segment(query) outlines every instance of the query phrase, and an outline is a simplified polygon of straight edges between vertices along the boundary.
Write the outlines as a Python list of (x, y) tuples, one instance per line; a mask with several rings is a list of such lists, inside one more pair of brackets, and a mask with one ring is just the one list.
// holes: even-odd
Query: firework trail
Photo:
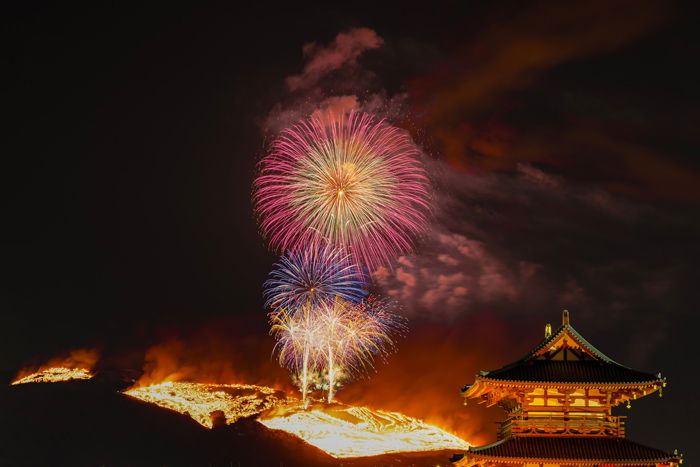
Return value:
[(328, 388), (327, 403), (332, 402), (336, 386), (342, 377), (357, 376), (373, 366), (375, 356), (383, 358), (394, 349), (391, 335), (403, 329), (401, 319), (389, 311), (389, 303), (373, 298), (358, 305), (337, 299), (330, 304), (324, 304), (318, 311), (322, 332), (322, 341), (319, 347), (325, 358)]
[[(359, 303), (350, 305), (346, 303), (350, 310), (346, 310), (349, 325), (336, 341), (337, 353), (342, 356), (342, 364), (346, 376), (359, 376), (374, 368), (375, 357), (385, 361), (386, 356), (395, 350), (393, 336), (402, 335), (406, 329), (405, 319), (392, 311), (393, 303), (374, 295)], [(329, 385), (332, 389), (333, 385)]]
[(279, 251), (295, 250), (320, 241), (348, 249), (357, 264), (372, 270), (382, 265), (389, 265), (399, 255), (412, 251), (414, 238), (425, 229), (428, 206), (428, 180), (419, 158), (419, 152), (407, 134), (367, 114), (352, 112), (346, 115), (313, 117), (285, 130), (273, 144), (271, 152), (260, 162), (260, 173), (255, 182), (254, 204), (260, 221), (261, 230), (273, 247)]
[(306, 402), (309, 386), (310, 374), (320, 365), (323, 354), (321, 350), (322, 336), (323, 331), (322, 324), (310, 304), (308, 302), (292, 314), (283, 308), (270, 314), (271, 328), (270, 332), (278, 340), (274, 350), (278, 355), (280, 365), (298, 374), (301, 388), (303, 402)]
[(337, 297), (348, 302), (359, 302), (367, 296), (365, 278), (351, 262), (350, 256), (342, 250), (327, 244), (315, 243), (295, 253), (290, 252), (277, 263), (264, 285), (265, 306), (273, 310), (281, 308), (289, 310), (294, 310), (308, 303), (313, 307), (318, 307), (323, 302), (331, 302)]

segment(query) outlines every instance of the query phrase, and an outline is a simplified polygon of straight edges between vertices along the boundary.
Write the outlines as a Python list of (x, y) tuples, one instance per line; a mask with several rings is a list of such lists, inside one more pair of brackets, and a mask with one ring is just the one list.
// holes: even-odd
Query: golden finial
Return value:
[(552, 333), (551, 323), (547, 323), (545, 327), (545, 338), (547, 338), (551, 337)]
[(564, 325), (565, 326), (570, 324), (569, 313), (569, 311), (565, 309), (562, 313), (562, 325)]
[(629, 409), (631, 409), (631, 403), (629, 399), (628, 398), (626, 408)]

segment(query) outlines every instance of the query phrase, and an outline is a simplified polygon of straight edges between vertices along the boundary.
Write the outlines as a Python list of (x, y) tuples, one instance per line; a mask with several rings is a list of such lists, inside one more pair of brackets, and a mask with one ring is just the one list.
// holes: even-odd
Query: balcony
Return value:
[(594, 437), (624, 437), (625, 433), (623, 416), (583, 417), (568, 417), (563, 415), (556, 414), (546, 417), (540, 416), (514, 415), (504, 422), (500, 422), (499, 439), (507, 438), (511, 436), (571, 436)]

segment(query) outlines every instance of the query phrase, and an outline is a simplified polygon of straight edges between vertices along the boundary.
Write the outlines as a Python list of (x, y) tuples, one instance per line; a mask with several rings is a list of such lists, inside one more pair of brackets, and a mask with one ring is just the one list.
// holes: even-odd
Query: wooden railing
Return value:
[(585, 417), (568, 417), (559, 415), (549, 416), (538, 416), (514, 415), (504, 422), (500, 422), (499, 439), (511, 436), (550, 436), (555, 435), (601, 437), (624, 437), (625, 432), (623, 416)]

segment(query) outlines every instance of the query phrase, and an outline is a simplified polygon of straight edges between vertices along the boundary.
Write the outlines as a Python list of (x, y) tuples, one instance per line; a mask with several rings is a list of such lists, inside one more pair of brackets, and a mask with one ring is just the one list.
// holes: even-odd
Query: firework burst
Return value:
[(413, 240), (425, 227), (428, 208), (428, 179), (420, 161), (417, 148), (406, 133), (365, 113), (352, 113), (339, 117), (324, 116), (311, 118), (285, 130), (273, 144), (271, 152), (260, 163), (261, 171), (255, 182), (254, 203), (260, 220), (261, 230), (275, 250), (295, 251), (304, 246), (322, 241), (347, 249), (358, 264), (372, 270), (382, 265), (389, 265), (399, 255), (413, 250)]
[(349, 302), (359, 302), (367, 296), (365, 278), (351, 262), (350, 256), (342, 250), (326, 244), (322, 245), (315, 243), (295, 253), (290, 252), (277, 263), (264, 285), (265, 306), (274, 310), (279, 308), (294, 310), (308, 303), (313, 307), (318, 307), (323, 302), (331, 302), (336, 297)]
[(310, 380), (320, 372), (324, 373), (328, 392), (326, 400), (330, 403), (333, 399), (336, 388), (342, 379), (360, 375), (372, 367), (376, 357), (383, 358), (394, 349), (391, 335), (401, 332), (405, 328), (402, 319), (390, 311), (389, 302), (372, 297), (357, 304), (337, 298), (330, 302), (323, 302), (314, 307), (308, 302), (293, 312), (289, 312), (285, 309), (280, 309), (270, 314), (272, 327), (271, 332), (277, 339), (275, 350), (282, 366), (288, 368), (298, 379), (303, 400), (306, 401)]
[[(394, 312), (395, 303), (387, 299), (374, 295), (372, 295), (358, 303), (353, 305), (353, 312), (362, 317), (361, 322), (361, 335), (373, 337), (372, 341), (373, 347), (365, 346), (371, 357), (377, 356), (383, 359), (395, 350), (394, 343), (391, 336), (401, 336), (407, 331), (406, 319)], [(372, 364), (373, 358), (361, 360), (362, 365), (359, 369), (363, 370), (367, 368), (367, 364)]]

